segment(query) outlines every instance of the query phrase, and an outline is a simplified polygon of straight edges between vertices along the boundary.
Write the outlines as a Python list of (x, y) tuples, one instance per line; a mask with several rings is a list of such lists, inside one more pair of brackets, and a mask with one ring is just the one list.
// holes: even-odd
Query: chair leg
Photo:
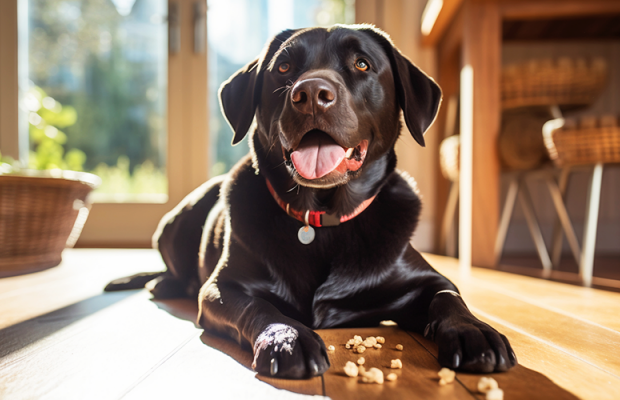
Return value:
[[(440, 251), (445, 251), (448, 256), (455, 257), (455, 249), (454, 240), (449, 240), (448, 238), (454, 229), (454, 218), (459, 196), (459, 183), (457, 179), (456, 181), (452, 182), (442, 223), (442, 228), (440, 236), (440, 243), (439, 245)], [(450, 245), (447, 244), (451, 241)]]
[[(553, 178), (548, 178), (547, 183), (560, 224), (567, 238), (568, 244), (578, 265), (581, 261), (581, 250), (574, 229), (567, 212), (560, 188)], [(558, 234), (554, 231), (554, 240), (559, 239), (559, 246), (561, 250), (562, 231)], [(555, 261), (553, 265), (559, 265)]]
[(529, 229), (543, 267), (543, 276), (546, 277), (550, 276), (552, 267), (551, 260), (548, 253), (538, 221), (534, 211), (533, 203), (526, 183), (524, 180), (522, 187), (520, 200)]
[(494, 252), (495, 256), (495, 266), (499, 263), (502, 254), (507, 232), (514, 208), (516, 198), (519, 191), (520, 181), (520, 176), (515, 175), (510, 178), (509, 186), (500, 220), (500, 222), (496, 239)]
[[(560, 218), (556, 218), (554, 223), (551, 249), (551, 259), (554, 267), (558, 267), (561, 259), (563, 237), (562, 222)], [(566, 200), (566, 196), (570, 174), (570, 167), (564, 167), (561, 172), (558, 184), (561, 195), (562, 196), (563, 204)], [(577, 262), (579, 262), (579, 257), (575, 255)]]
[(453, 187), (450, 194), (451, 209), (452, 209), (450, 218), (451, 220), (450, 228), (448, 232), (448, 237), (446, 247), (446, 252), (448, 256), (453, 257), (457, 257), (458, 230), (458, 226), (457, 224), (458, 220), (455, 215), (458, 209), (459, 193), (459, 183), (458, 179), (453, 182)]
[(587, 211), (584, 230), (583, 250), (581, 256), (580, 269), (579, 274), (585, 287), (590, 287), (592, 282), (593, 266), (595, 251), (596, 234), (602, 181), (603, 169), (603, 163), (597, 163), (594, 168), (588, 192)]

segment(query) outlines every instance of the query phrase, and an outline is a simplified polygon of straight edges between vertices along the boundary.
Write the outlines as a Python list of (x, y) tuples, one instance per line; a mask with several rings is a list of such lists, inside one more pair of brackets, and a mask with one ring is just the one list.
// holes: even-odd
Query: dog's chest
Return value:
[[(255, 296), (268, 299), (281, 309), (291, 307), (302, 315), (307, 322), (311, 323), (318, 300), (324, 305), (332, 299), (336, 301), (340, 298), (353, 296), (356, 291), (356, 276), (367, 278), (377, 275), (391, 267), (407, 245), (416, 223), (419, 210), (419, 201), (416, 195), (408, 198), (402, 194), (412, 193), (404, 181), (396, 184), (398, 196), (395, 200), (387, 187), (363, 213), (351, 220), (334, 227), (315, 227), (315, 239), (309, 244), (300, 243), (297, 234), (303, 224), (287, 215), (270, 195), (263, 179), (253, 174), (243, 174), (237, 177), (238, 182), (228, 194), (233, 236), (238, 243), (256, 262), (252, 268), (259, 269), (252, 276), (261, 276), (261, 282), (247, 282), (247, 289)], [(230, 264), (229, 268), (247, 268)]]

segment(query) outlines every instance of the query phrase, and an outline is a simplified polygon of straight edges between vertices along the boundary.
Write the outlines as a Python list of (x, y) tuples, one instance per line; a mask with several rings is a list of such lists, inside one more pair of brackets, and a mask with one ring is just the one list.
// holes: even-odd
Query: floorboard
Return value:
[[(148, 398), (289, 399), (326, 396), (332, 399), (424, 399), (429, 398), (484, 399), (475, 389), (479, 375), (458, 373), (455, 384), (438, 386), (437, 346), (421, 336), (391, 327), (321, 330), (317, 331), (328, 345), (334, 345), (336, 350), (328, 353), (332, 366), (322, 378), (296, 381), (259, 377), (251, 369), (252, 354), (229, 340), (205, 334), (194, 323), (198, 306), (191, 300), (154, 301), (145, 290), (102, 294), (102, 287), (111, 279), (140, 272), (162, 270), (163, 264), (157, 253), (150, 250), (107, 250), (78, 249), (65, 251), (63, 263), (56, 268), (28, 275), (0, 279), (0, 399), (139, 399)], [(470, 277), (461, 277), (456, 260), (425, 254), (432, 265), (458, 285), (473, 313), (508, 336), (521, 364), (507, 373), (493, 375), (505, 392), (505, 399), (619, 399), (620, 393), (620, 294), (585, 288), (473, 267)], [(342, 369), (346, 361), (356, 361), (360, 357), (343, 346), (355, 334), (363, 336), (384, 336), (387, 342), (382, 349), (369, 349), (364, 354), (366, 368), (379, 367), (388, 375), (390, 359), (401, 358), (404, 369), (395, 371), (399, 379), (381, 385), (365, 384), (346, 376)], [(393, 349), (397, 343), (405, 345), (402, 352)]]

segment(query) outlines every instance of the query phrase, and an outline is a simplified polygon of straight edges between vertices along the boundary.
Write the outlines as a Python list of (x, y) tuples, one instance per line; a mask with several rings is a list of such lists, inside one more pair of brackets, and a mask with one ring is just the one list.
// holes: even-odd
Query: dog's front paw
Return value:
[(438, 359), (441, 366), (464, 371), (481, 373), (500, 372), (506, 371), (517, 364), (516, 356), (507, 338), (490, 326), (472, 315), (459, 297), (462, 306), (451, 304), (432, 304), (431, 308), (435, 306), (440, 306), (442, 310), (434, 314), (435, 316), (427, 326), (424, 333), (427, 338), (434, 340), (438, 347)]
[(254, 345), (254, 361), (252, 366), (259, 374), (281, 378), (298, 379), (321, 375), (329, 368), (330, 364), (323, 341), (315, 332), (303, 326), (294, 327), (283, 324), (271, 324), (262, 331), (257, 338)]

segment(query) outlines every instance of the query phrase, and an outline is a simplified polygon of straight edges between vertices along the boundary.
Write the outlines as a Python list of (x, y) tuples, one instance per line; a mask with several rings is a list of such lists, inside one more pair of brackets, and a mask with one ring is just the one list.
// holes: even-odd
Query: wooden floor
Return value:
[[(185, 398), (234, 399), (292, 399), (315, 395), (339, 399), (485, 399), (475, 388), (479, 376), (458, 373), (455, 384), (438, 386), (436, 346), (420, 336), (391, 327), (327, 330), (318, 331), (326, 343), (337, 348), (330, 355), (332, 367), (323, 377), (302, 381), (275, 380), (258, 376), (250, 369), (251, 355), (230, 341), (206, 335), (193, 325), (197, 306), (191, 301), (154, 301), (145, 290), (102, 294), (102, 287), (113, 278), (138, 272), (160, 270), (163, 266), (157, 252), (149, 250), (97, 250), (80, 249), (65, 251), (63, 263), (58, 267), (34, 274), (0, 279), (0, 399), (181, 399)], [(467, 303), (475, 314), (507, 335), (516, 351), (520, 365), (507, 373), (493, 375), (504, 390), (505, 399), (620, 399), (620, 294), (585, 288), (484, 269), (473, 269), (470, 277), (461, 277), (454, 259), (427, 255), (428, 261), (459, 286)], [(363, 336), (383, 335), (387, 341), (383, 349), (364, 352), (367, 367), (380, 367), (386, 374), (391, 359), (401, 358), (404, 369), (395, 371), (400, 379), (382, 385), (364, 384), (342, 374), (344, 363), (358, 359), (342, 345), (355, 334)], [(393, 349), (397, 343), (404, 344), (403, 353)]]

